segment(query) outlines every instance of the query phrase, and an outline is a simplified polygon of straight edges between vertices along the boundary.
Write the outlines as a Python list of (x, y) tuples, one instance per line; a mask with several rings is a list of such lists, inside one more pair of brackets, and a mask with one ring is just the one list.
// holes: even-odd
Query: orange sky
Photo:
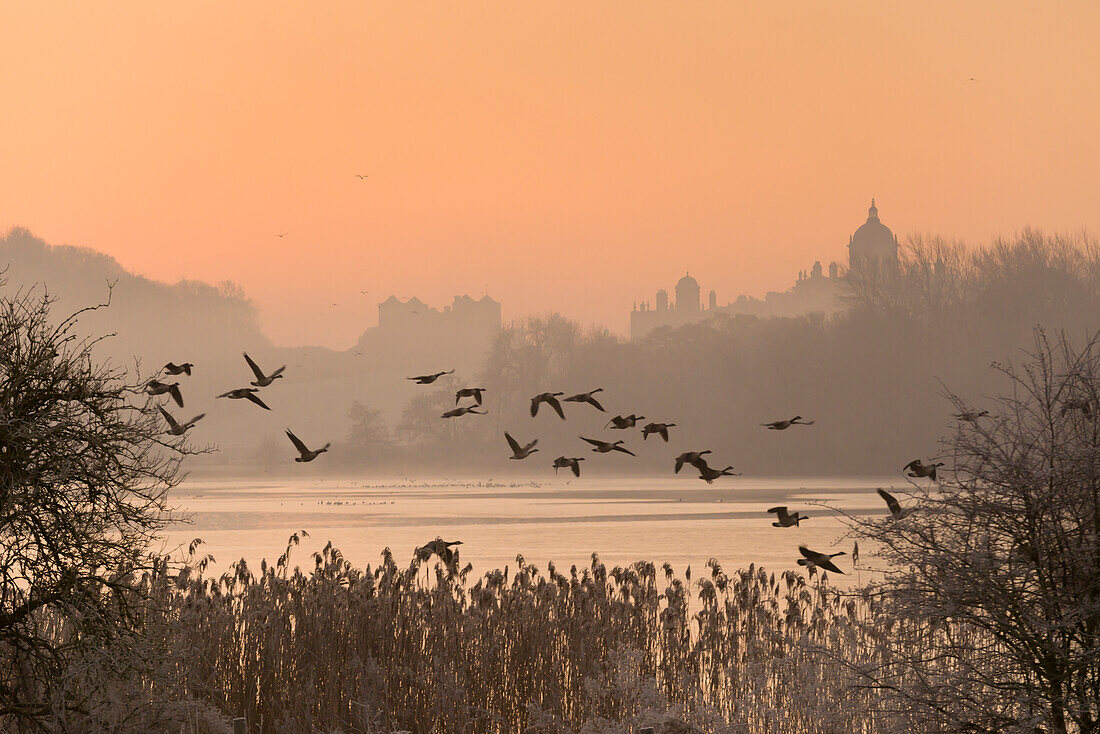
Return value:
[(389, 2), (14, 2), (0, 4), (0, 228), (22, 224), (51, 242), (84, 245), (112, 254), (127, 268), (160, 279), (235, 280), (259, 303), (265, 329), (277, 343), (347, 346), (376, 318), (375, 302), (392, 293), (442, 306), (456, 293), (490, 294), (502, 301), (506, 318), (553, 310), (625, 331), (630, 307), (689, 270), (723, 302), (786, 287), (815, 260), (840, 259), (873, 194), (884, 222), (897, 233), (932, 232), (978, 242), (1031, 225), (1066, 233), (1100, 229), (1100, 4), (1091, 2), (801, 2), (719, 1)]

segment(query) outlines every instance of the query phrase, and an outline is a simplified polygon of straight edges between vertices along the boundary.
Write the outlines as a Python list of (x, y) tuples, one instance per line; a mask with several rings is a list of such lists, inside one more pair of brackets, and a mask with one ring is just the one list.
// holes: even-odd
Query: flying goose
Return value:
[(533, 453), (540, 450), (535, 447), (539, 439), (535, 439), (522, 447), (509, 433), (505, 432), (505, 437), (509, 445), (513, 452), (513, 456), (508, 459), (517, 460), (521, 460), (526, 458)]
[(788, 420), (782, 420), (760, 424), (771, 430), (785, 430), (791, 426), (796, 425), (810, 425), (814, 424), (814, 421), (802, 421), (802, 416), (796, 416)]
[(793, 514), (789, 514), (786, 506), (780, 506), (767, 509), (767, 513), (775, 513), (777, 516), (777, 521), (772, 523), (774, 527), (782, 527), (799, 526), (801, 520), (808, 519), (808, 517), (797, 512)]
[(145, 390), (147, 394), (156, 396), (168, 393), (180, 408), (184, 406), (183, 398), (178, 386), (179, 382), (168, 383), (164, 383), (154, 379), (150, 379), (146, 384)]
[(843, 574), (843, 572), (832, 562), (832, 558), (842, 555), (846, 555), (845, 551), (831, 554), (825, 554), (810, 550), (804, 545), (799, 545), (799, 551), (805, 557), (796, 561), (800, 565), (808, 567), (818, 567), (828, 571)]
[(709, 484), (713, 484), (716, 479), (722, 476), (739, 476), (740, 473), (732, 472), (733, 466), (728, 466), (723, 469), (717, 469), (710, 467), (705, 464), (697, 467), (700, 473), (700, 479), (705, 481)]
[(415, 555), (422, 561), (426, 561), (430, 559), (433, 554), (438, 556), (444, 563), (449, 565), (452, 561), (456, 552), (452, 550), (452, 546), (463, 544), (463, 541), (445, 541), (441, 538), (437, 537), (436, 539), (422, 546), (415, 549)]
[(980, 418), (988, 415), (988, 410), (983, 410), (979, 412), (975, 411), (964, 411), (953, 415), (957, 420), (969, 422), (976, 422)]
[(707, 466), (706, 460), (702, 459), (703, 455), (712, 453), (711, 449), (697, 452), (685, 452), (676, 457), (675, 462), (675, 473), (679, 473), (685, 463), (691, 464), (697, 468), (701, 468), (701, 466)]
[(282, 373), (287, 366), (284, 365), (277, 369), (269, 375), (265, 375), (258, 365), (244, 352), (244, 358), (256, 376), (256, 380), (250, 383), (252, 385), (256, 387), (264, 387), (268, 386), (275, 380), (283, 377)]
[(485, 390), (485, 388), (462, 388), (455, 392), (455, 404), (457, 405), (460, 399), (468, 397), (472, 397), (474, 399), (477, 406), (482, 406), (482, 394)]
[(217, 396), (217, 398), (242, 399), (246, 399), (256, 404), (266, 410), (272, 410), (254, 393), (258, 392), (258, 388), (240, 388), (232, 390)]
[(674, 423), (650, 423), (642, 428), (643, 440), (647, 440), (649, 434), (659, 434), (665, 442), (668, 443), (668, 428), (678, 425)]
[(931, 464), (924, 464), (918, 459), (910, 462), (903, 467), (903, 471), (908, 471), (908, 476), (918, 478), (923, 477), (927, 477), (937, 482), (937, 467), (944, 466), (943, 462)]
[(451, 370), (412, 377), (406, 379), (414, 381), (418, 384), (425, 385), (434, 383), (439, 377), (454, 373), (454, 369)]
[(286, 429), (286, 434), (292, 443), (301, 455), (294, 460), (297, 462), (304, 463), (311, 462), (321, 454), (327, 452), (331, 444), (327, 443), (321, 448), (317, 450), (310, 450), (290, 429)]
[(618, 415), (612, 418), (605, 426), (605, 428), (624, 429), (633, 428), (638, 421), (645, 419), (645, 416), (639, 416), (632, 414), (625, 416)]
[(161, 406), (157, 404), (157, 408), (169, 425), (169, 429), (166, 434), (177, 436), (183, 436), (188, 430), (194, 426), (196, 422), (205, 416), (205, 412), (196, 416), (186, 423), (180, 424)]
[(586, 460), (582, 457), (578, 458), (569, 458), (561, 456), (554, 460), (553, 465), (556, 475), (559, 468), (564, 468), (569, 467), (576, 477), (580, 477), (580, 467), (579, 462)]
[(886, 503), (894, 520), (900, 520), (912, 513), (915, 508), (907, 508), (903, 509), (897, 499), (891, 494), (878, 487), (877, 492), (883, 499)]
[(192, 373), (193, 364), (188, 362), (177, 365), (172, 362), (169, 362), (162, 368), (168, 376), (169, 375), (174, 376), (183, 373), (190, 377)]
[(600, 453), (607, 453), (612, 451), (616, 451), (628, 454), (632, 456), (637, 456), (632, 452), (619, 444), (625, 443), (621, 440), (614, 442), (607, 442), (580, 436), (581, 439), (594, 446), (593, 451)]
[(577, 394), (569, 397), (563, 398), (563, 402), (574, 402), (587, 403), (593, 406), (602, 412), (607, 412), (594, 396), (597, 393), (603, 391), (603, 388), (597, 388), (588, 392)]
[(562, 407), (556, 397), (565, 394), (561, 392), (545, 392), (532, 397), (530, 411), (532, 417), (536, 417), (540, 403), (545, 403), (553, 409), (563, 421), (565, 418)]
[(487, 414), (487, 412), (476, 410), (477, 405), (468, 405), (449, 410), (442, 414), (442, 418), (453, 418), (468, 414), (483, 415)]
[(1086, 398), (1078, 398), (1076, 399), (1069, 399), (1064, 401), (1061, 410), (1061, 415), (1065, 415), (1072, 410), (1080, 410), (1086, 419), (1092, 420), (1092, 408), (1090, 400)]

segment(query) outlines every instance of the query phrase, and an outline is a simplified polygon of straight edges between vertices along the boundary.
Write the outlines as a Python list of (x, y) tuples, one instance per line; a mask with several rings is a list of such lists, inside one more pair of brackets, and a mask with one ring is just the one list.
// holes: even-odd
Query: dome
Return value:
[(690, 288), (699, 289), (700, 287), (697, 281), (689, 274), (685, 274), (677, 283), (675, 287), (678, 292), (683, 288)]
[(868, 214), (867, 221), (857, 229), (850, 239), (850, 268), (855, 268), (872, 261), (896, 264), (898, 246), (897, 241), (891, 230), (880, 221), (874, 199), (872, 199)]
[(696, 311), (700, 309), (700, 297), (701, 289), (697, 281), (688, 274), (686, 274), (677, 283), (675, 287), (676, 297), (676, 310)]

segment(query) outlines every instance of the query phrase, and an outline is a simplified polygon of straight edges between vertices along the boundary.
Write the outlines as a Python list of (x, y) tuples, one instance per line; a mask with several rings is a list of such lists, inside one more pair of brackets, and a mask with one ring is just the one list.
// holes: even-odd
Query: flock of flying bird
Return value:
[[(531, 398), (530, 415), (535, 418), (544, 404), (565, 421), (564, 403), (588, 404), (601, 412), (607, 412), (595, 396), (604, 389), (596, 389), (565, 397), (563, 392), (543, 392)], [(221, 394), (216, 398), (245, 399), (266, 410), (272, 410), (256, 393), (284, 376), (285, 365), (267, 374), (245, 353), (244, 358), (255, 376), (249, 387), (236, 388)], [(678, 474), (686, 464), (698, 470), (700, 479), (710, 484), (722, 476), (739, 476), (730, 465), (720, 469), (710, 466), (704, 457), (712, 451), (686, 451), (675, 457), (674, 472)], [(455, 408), (442, 413), (442, 418), (455, 418), (470, 414), (483, 415), (483, 387), (463, 387), (455, 392)], [(845, 573), (831, 560), (845, 552), (824, 554), (799, 545), (802, 557), (796, 562), (812, 571), (818, 568), (836, 573)], [(416, 549), (417, 556), (425, 560), (435, 554), (448, 565), (453, 558), (452, 547), (463, 542), (438, 539)], [(179, 382), (163, 382), (155, 378), (146, 382), (145, 391), (150, 396), (168, 395), (181, 408), (184, 404)], [(593, 453), (604, 454), (615, 452), (636, 456), (621, 440), (609, 441), (580, 435), (580, 439), (591, 445)], [(329, 442), (319, 449), (311, 449), (288, 428), (285, 433), (299, 454), (294, 461), (302, 463), (311, 462), (330, 448)], [(206, 415), (200, 414), (185, 422), (179, 422), (161, 405), (157, 403), (157, 409), (169, 426), (167, 435), (182, 436)], [(539, 451), (537, 438), (523, 445), (506, 431), (504, 436), (512, 453), (511, 460), (523, 460)], [(775, 527), (797, 527), (809, 517), (799, 512), (790, 513), (785, 505), (766, 510), (776, 516)], [(924, 463), (918, 459), (910, 462), (903, 469), (909, 477), (937, 479), (937, 470), (943, 463)], [(634, 429), (646, 417), (632, 414), (616, 415), (604, 426), (605, 431)], [(900, 520), (912, 513), (913, 508), (903, 508), (894, 496), (880, 488), (876, 491), (886, 503), (893, 520)], [(641, 428), (643, 441), (657, 434), (667, 443), (670, 429), (677, 426), (671, 422), (650, 422)], [(581, 475), (580, 463), (586, 458), (561, 455), (551, 462), (556, 474), (562, 468), (569, 468), (577, 478)], [(815, 421), (795, 417), (762, 424), (768, 430), (783, 431), (795, 426), (811, 426)], [(193, 364), (168, 362), (162, 369), (169, 376), (191, 375)], [(431, 385), (440, 378), (454, 373), (454, 369), (406, 378), (420, 385)], [(959, 420), (974, 422), (987, 415), (987, 411), (969, 411), (954, 415)], [(853, 560), (858, 559), (858, 544), (853, 551)], [(473, 400), (465, 405), (458, 405), (464, 399)]]

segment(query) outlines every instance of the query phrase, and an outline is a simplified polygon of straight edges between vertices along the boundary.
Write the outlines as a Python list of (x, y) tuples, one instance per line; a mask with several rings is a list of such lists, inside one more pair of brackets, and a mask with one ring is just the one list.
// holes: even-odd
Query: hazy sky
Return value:
[(724, 303), (738, 295), (785, 288), (815, 260), (844, 259), (849, 234), (865, 219), (870, 196), (876, 196), (883, 221), (897, 233), (939, 233), (976, 242), (1032, 225), (1059, 232), (1100, 229), (1100, 4), (1091, 2), (599, 2), (366, 2), (3, 2), (0, 10), (0, 228), (23, 224), (51, 242), (84, 245), (115, 255), (125, 267), (158, 279), (237, 280), (259, 304), (266, 330), (277, 342), (348, 346), (376, 317), (375, 303), (391, 293), (442, 305), (456, 293), (490, 294), (503, 302), (505, 318), (553, 310), (625, 331), (630, 307), (689, 270)]

